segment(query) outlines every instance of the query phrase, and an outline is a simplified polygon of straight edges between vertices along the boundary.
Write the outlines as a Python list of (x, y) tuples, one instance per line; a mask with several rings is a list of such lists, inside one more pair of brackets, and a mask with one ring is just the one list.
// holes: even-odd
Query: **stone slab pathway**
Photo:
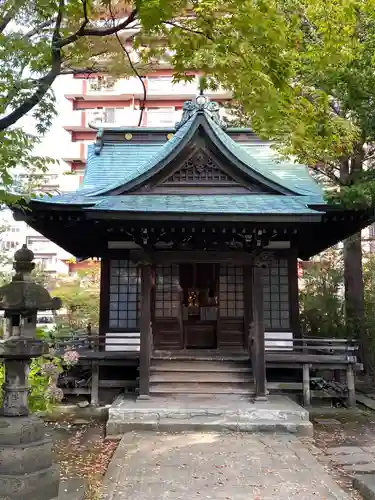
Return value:
[(375, 474), (375, 447), (345, 446), (340, 446), (338, 447), (329, 448), (325, 451), (331, 461), (337, 465), (343, 465), (343, 469), (347, 472), (360, 473), (371, 473)]
[(230, 434), (206, 433), (188, 433), (172, 434), (148, 432), (132, 432), (124, 435), (108, 469), (102, 491), (101, 500), (175, 500), (179, 499), (252, 500), (347, 500), (352, 498), (342, 490), (327, 473), (324, 468), (297, 438), (289, 435), (269, 435), (240, 433)]

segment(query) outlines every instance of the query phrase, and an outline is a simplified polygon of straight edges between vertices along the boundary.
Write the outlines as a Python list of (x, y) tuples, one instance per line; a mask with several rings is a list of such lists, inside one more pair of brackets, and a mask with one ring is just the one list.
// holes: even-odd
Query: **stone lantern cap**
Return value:
[(30, 278), (30, 274), (36, 265), (33, 262), (34, 256), (33, 252), (24, 244), (21, 249), (17, 250), (14, 255), (14, 262), (13, 266), (16, 272), (11, 282), (0, 288), (0, 310), (8, 311), (11, 313), (21, 313), (51, 310), (58, 310), (61, 306), (61, 300), (58, 298), (52, 298), (47, 290), (42, 286), (32, 282)]

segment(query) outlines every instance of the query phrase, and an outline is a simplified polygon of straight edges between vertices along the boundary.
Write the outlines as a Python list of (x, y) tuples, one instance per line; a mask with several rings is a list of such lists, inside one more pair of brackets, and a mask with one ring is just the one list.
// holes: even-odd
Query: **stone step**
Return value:
[(186, 371), (182, 372), (172, 371), (152, 371), (150, 378), (150, 383), (180, 383), (178, 382), (187, 383), (203, 383), (224, 384), (233, 383), (237, 384), (248, 383), (252, 383), (254, 380), (250, 373), (238, 372), (228, 372), (224, 371), (220, 372), (209, 371), (201, 372)]
[(60, 482), (59, 493), (57, 500), (84, 500), (86, 492), (87, 486), (86, 481), (82, 479), (78, 478), (74, 478)]
[(249, 363), (249, 355), (242, 351), (238, 353), (228, 352), (223, 351), (219, 353), (216, 351), (190, 349), (192, 350), (180, 351), (154, 351), (152, 355), (152, 361), (198, 361), (221, 362), (240, 362)]
[(255, 393), (255, 388), (253, 383), (221, 383), (216, 384), (214, 383), (184, 382), (180, 384), (176, 383), (150, 383), (150, 395), (154, 396), (159, 395), (182, 394), (202, 394), (206, 395), (217, 394), (240, 394), (249, 395)]
[(152, 359), (150, 370), (153, 372), (157, 371), (159, 372), (163, 371), (170, 372), (216, 372), (220, 373), (225, 372), (240, 372), (251, 373), (251, 365), (249, 361), (231, 361), (209, 360), (205, 361), (189, 360), (160, 360)]
[(302, 436), (313, 436), (313, 426), (310, 421), (305, 421), (295, 417), (290, 416), (284, 419), (275, 418), (275, 419), (259, 418), (250, 419), (221, 415), (214, 416), (206, 415), (190, 415), (189, 418), (179, 418), (176, 416), (171, 418), (163, 417), (157, 420), (152, 418), (140, 418), (136, 420), (121, 419), (121, 420), (110, 419), (107, 424), (107, 437), (113, 439), (120, 438), (124, 433), (132, 431), (154, 431), (174, 433), (179, 432), (228, 432), (271, 433), (292, 434)]

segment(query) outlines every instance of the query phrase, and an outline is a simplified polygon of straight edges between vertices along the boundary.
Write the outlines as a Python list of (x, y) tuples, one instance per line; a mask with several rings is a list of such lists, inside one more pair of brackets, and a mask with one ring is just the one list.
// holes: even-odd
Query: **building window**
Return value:
[(166, 107), (164, 108), (148, 108), (147, 113), (147, 127), (169, 127), (175, 125), (175, 121), (174, 108), (172, 107)]
[(105, 109), (104, 110), (104, 122), (107, 123), (115, 123), (116, 121), (116, 108), (107, 108)]
[(88, 81), (88, 90), (96, 92), (101, 91), (109, 91), (114, 89), (116, 83), (114, 79), (110, 77), (106, 76), (99, 76), (96, 78), (90, 78)]
[(109, 328), (114, 329), (134, 330), (138, 328), (139, 318), (140, 282), (140, 275), (139, 268), (133, 262), (126, 260), (110, 260), (110, 289), (109, 296), (110, 300), (109, 321)]
[(290, 328), (289, 308), (288, 264), (287, 259), (275, 259), (264, 273), (264, 323), (266, 329), (286, 329)]
[(244, 317), (244, 283), (243, 266), (225, 265), (220, 265), (219, 288), (219, 298), (220, 316), (227, 317)]
[(180, 295), (179, 272), (179, 266), (175, 263), (174, 265), (162, 266), (160, 265), (156, 267), (155, 308), (155, 317), (178, 317), (180, 313)]
[(1, 249), (5, 251), (8, 251), (14, 249), (18, 246), (18, 242), (14, 241), (5, 240), (1, 242)]
[(48, 256), (37, 258), (36, 259), (40, 264), (42, 268), (45, 268), (50, 265), (55, 264), (56, 264), (56, 256), (54, 255), (50, 255)]
[(368, 228), (368, 236), (370, 240), (374, 240), (375, 238), (375, 224), (371, 224)]
[(148, 91), (151, 92), (162, 92), (164, 91), (169, 93), (171, 89), (172, 83), (172, 78), (169, 76), (166, 76), (162, 77), (148, 77), (147, 82)]

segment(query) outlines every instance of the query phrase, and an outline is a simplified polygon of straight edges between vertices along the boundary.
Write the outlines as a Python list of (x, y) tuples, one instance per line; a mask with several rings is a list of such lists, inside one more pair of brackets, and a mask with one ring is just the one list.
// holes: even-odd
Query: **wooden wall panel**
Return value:
[(158, 318), (153, 320), (153, 345), (154, 349), (159, 350), (178, 350), (183, 348), (181, 327), (179, 318)]
[(222, 349), (239, 350), (244, 350), (244, 322), (243, 318), (236, 318), (220, 317), (220, 320), (218, 334), (218, 348)]

